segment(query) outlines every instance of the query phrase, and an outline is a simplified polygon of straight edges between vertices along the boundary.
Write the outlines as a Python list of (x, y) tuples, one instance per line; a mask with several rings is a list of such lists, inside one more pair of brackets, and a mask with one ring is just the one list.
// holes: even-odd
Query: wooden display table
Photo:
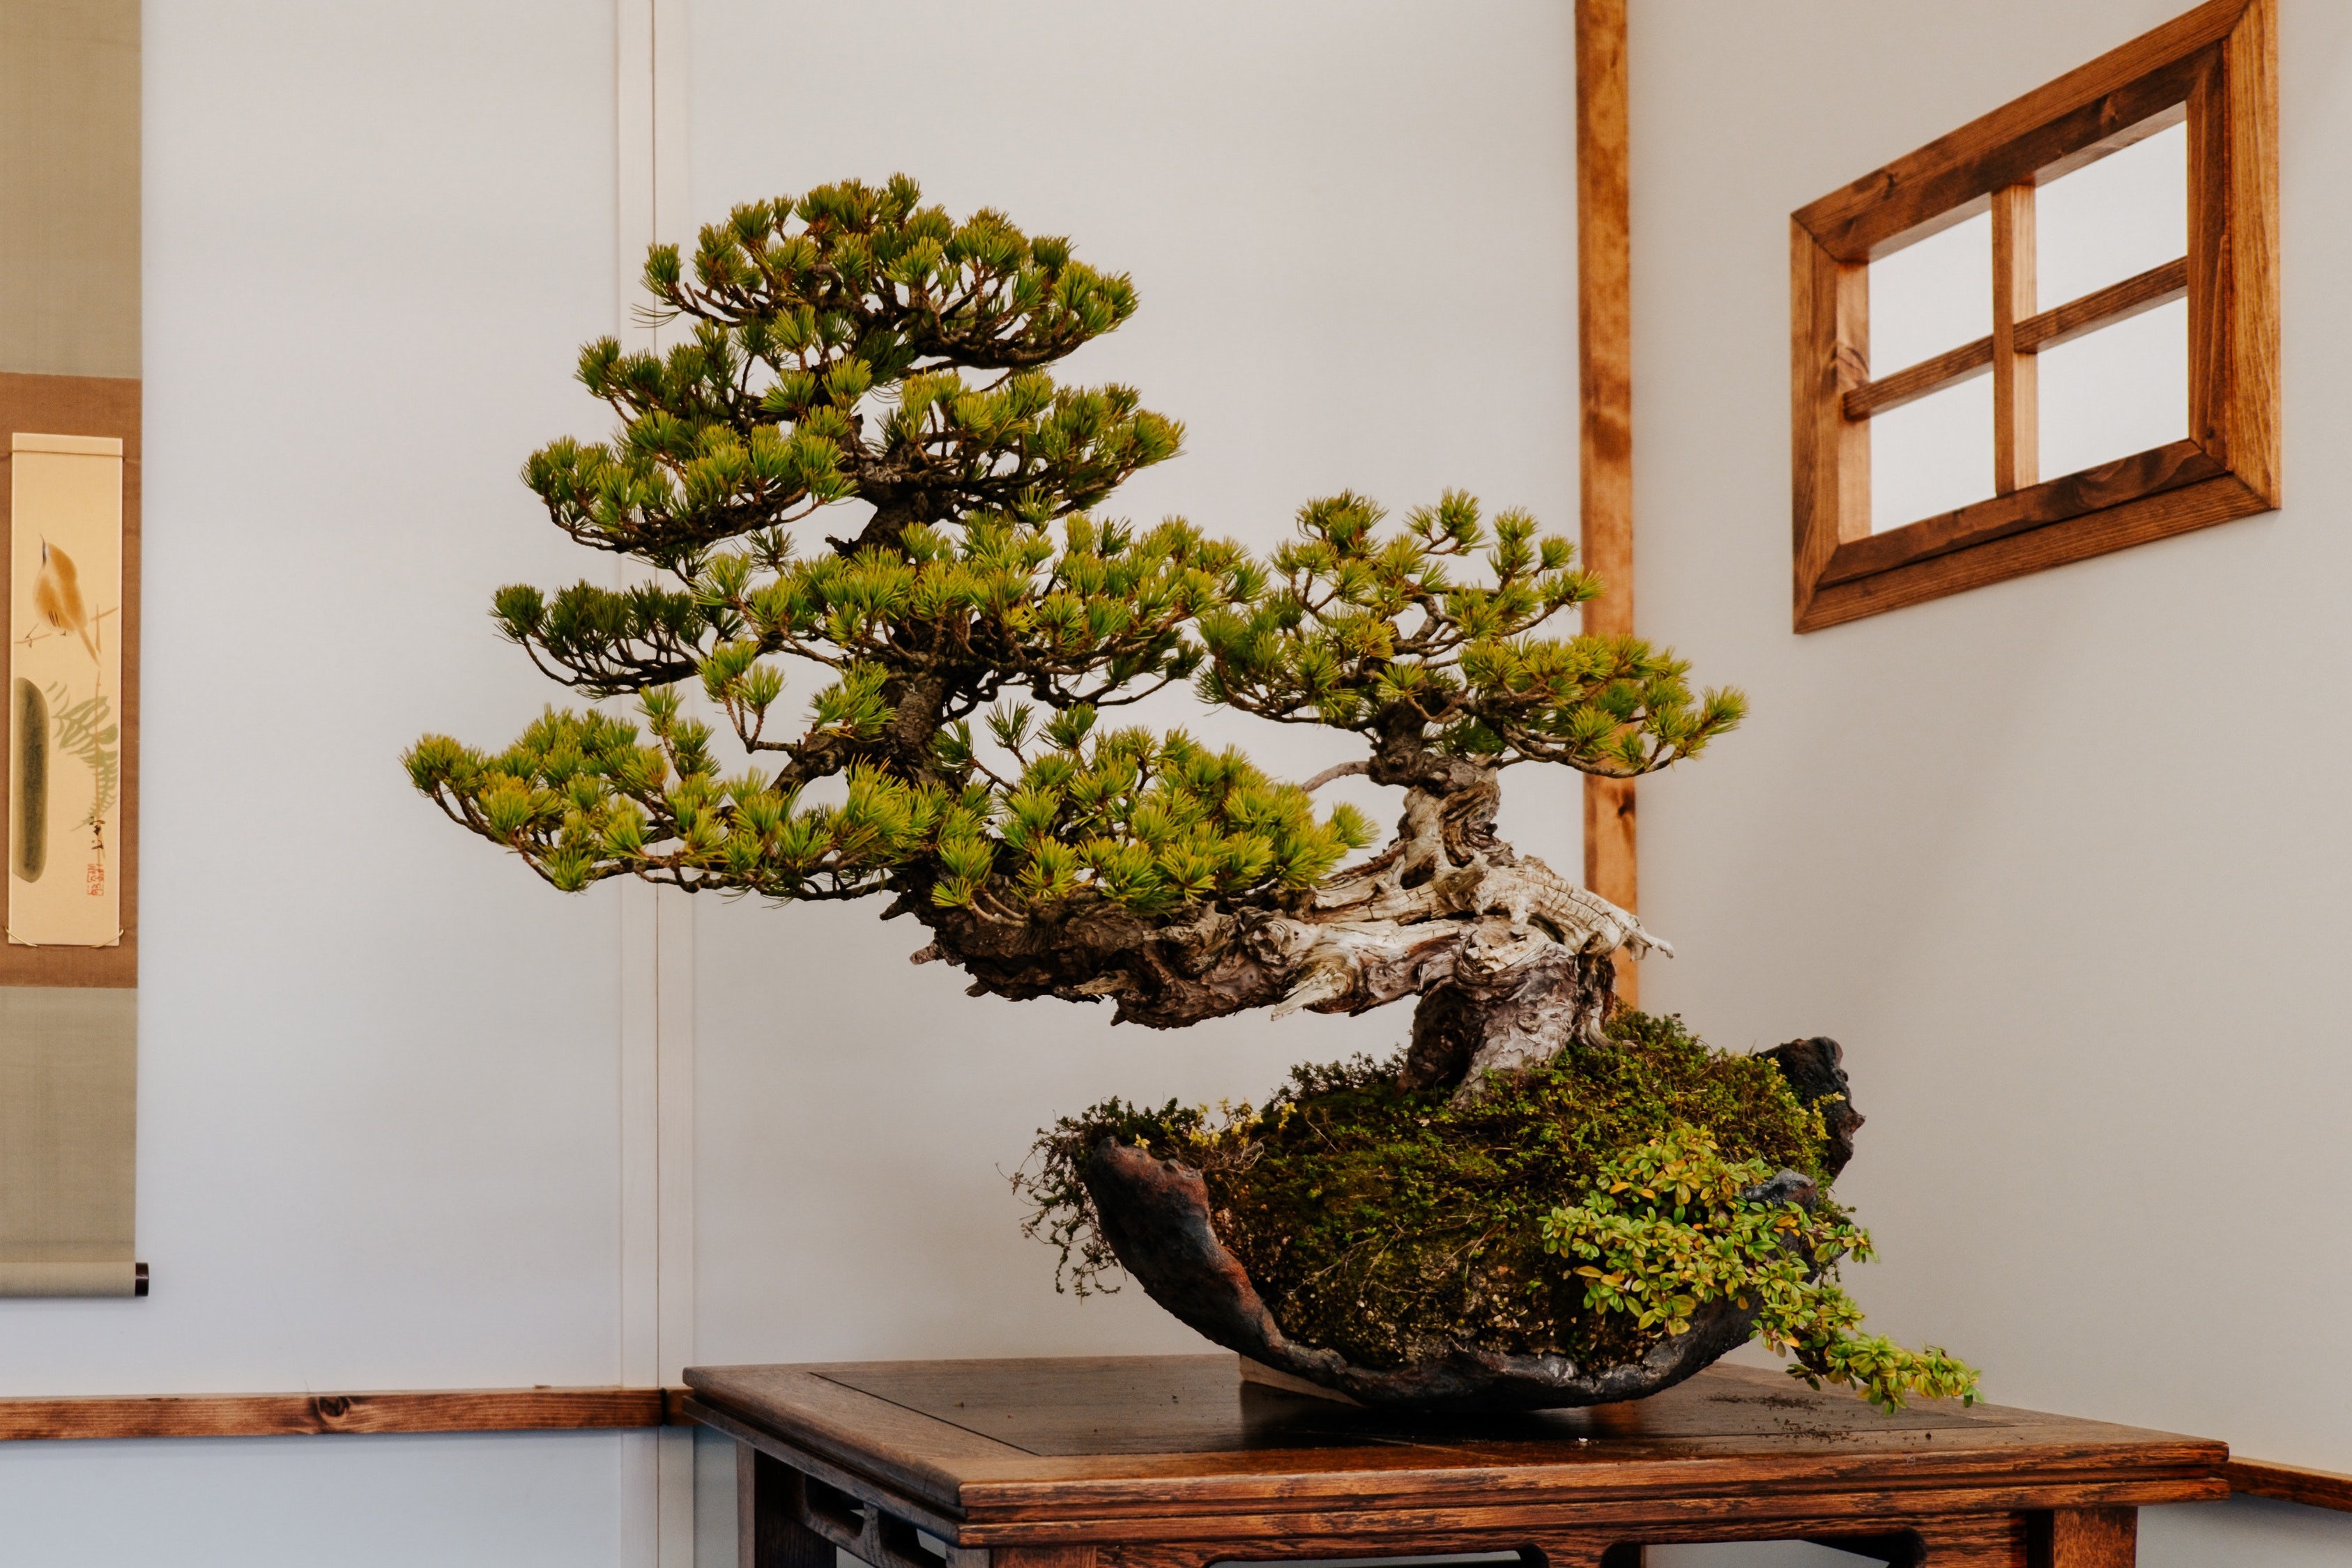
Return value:
[(2224, 1444), (2015, 1409), (1930, 1405), (1886, 1417), (1843, 1393), (1816, 1394), (1777, 1372), (1718, 1366), (1663, 1395), (1633, 1404), (1519, 1416), (1440, 1417), (1378, 1413), (1240, 1379), (1232, 1355), (750, 1365), (688, 1370), (689, 1415), (738, 1440), (742, 1568), (832, 1568), (835, 1544), (877, 1568), (1203, 1568), (1218, 1561), (1513, 1551), (1536, 1568), (1631, 1568), (1644, 1543), (1808, 1539), (1907, 1568), (2129, 1568), (2138, 1505), (2223, 1498)]

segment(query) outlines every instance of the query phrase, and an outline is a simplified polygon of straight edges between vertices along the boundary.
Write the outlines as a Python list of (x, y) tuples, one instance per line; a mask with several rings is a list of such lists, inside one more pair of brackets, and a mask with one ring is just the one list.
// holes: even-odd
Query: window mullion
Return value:
[(2019, 351), (2016, 325), (2036, 314), (2035, 186), (2028, 181), (2000, 188), (1991, 193), (1992, 240), (1995, 493), (2005, 496), (2038, 483), (2038, 361), (2032, 351)]

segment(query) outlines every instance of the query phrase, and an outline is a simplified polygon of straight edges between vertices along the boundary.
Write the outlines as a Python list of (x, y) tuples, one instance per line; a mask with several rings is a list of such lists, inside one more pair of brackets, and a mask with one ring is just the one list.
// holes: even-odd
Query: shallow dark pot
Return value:
[[(1661, 1342), (1637, 1362), (1589, 1367), (1559, 1355), (1507, 1354), (1463, 1345), (1417, 1365), (1384, 1370), (1354, 1366), (1337, 1352), (1289, 1340), (1264, 1303), (1243, 1266), (1214, 1233), (1203, 1177), (1195, 1168), (1105, 1139), (1097, 1146), (1084, 1176), (1106, 1237), (1122, 1265), (1154, 1301), (1209, 1340), (1271, 1367), (1342, 1393), (1364, 1404), (1429, 1410), (1505, 1411), (1593, 1405), (1643, 1397), (1691, 1376), (1753, 1336), (1755, 1311), (1719, 1301), (1699, 1309), (1688, 1332)], [(1756, 1195), (1809, 1203), (1816, 1188), (1809, 1177), (1784, 1170)]]
[[(1095, 1148), (1083, 1174), (1105, 1238), (1125, 1269), (1157, 1303), (1214, 1343), (1285, 1373), (1342, 1393), (1366, 1405), (1465, 1412), (1528, 1410), (1612, 1403), (1647, 1396), (1688, 1378), (1752, 1338), (1756, 1312), (1724, 1301), (1700, 1308), (1686, 1333), (1663, 1341), (1634, 1363), (1586, 1366), (1562, 1356), (1500, 1354), (1465, 1344), (1418, 1364), (1385, 1370), (1356, 1366), (1337, 1352), (1291, 1341), (1267, 1309), (1244, 1269), (1215, 1235), (1203, 1176), (1193, 1167), (1105, 1139)], [(1833, 1179), (1853, 1155), (1853, 1134), (1864, 1120), (1853, 1109), (1838, 1043), (1817, 1036), (1759, 1053), (1775, 1060), (1801, 1104), (1822, 1103), (1830, 1137), (1823, 1174)], [(1804, 1174), (1785, 1169), (1747, 1195), (1761, 1200), (1812, 1204), (1820, 1189)]]

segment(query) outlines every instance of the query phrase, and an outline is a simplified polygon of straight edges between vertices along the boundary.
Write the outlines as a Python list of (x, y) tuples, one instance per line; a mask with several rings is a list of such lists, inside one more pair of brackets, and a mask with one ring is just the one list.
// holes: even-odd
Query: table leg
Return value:
[(2032, 1568), (2135, 1568), (2137, 1509), (2126, 1507), (2054, 1511), (2035, 1517), (2030, 1535)]
[(1909, 1532), (1916, 1543), (1916, 1555), (1894, 1559), (1895, 1568), (2017, 1568), (2033, 1562), (2032, 1516), (2014, 1514), (1951, 1517), (1921, 1521)]
[(1644, 1568), (1645, 1550), (1640, 1543), (1622, 1543), (1607, 1548), (1601, 1560), (1600, 1568)]
[(835, 1568), (835, 1545), (801, 1522), (793, 1508), (797, 1477), (789, 1467), (740, 1441), (737, 1445), (737, 1474), (739, 1568)]

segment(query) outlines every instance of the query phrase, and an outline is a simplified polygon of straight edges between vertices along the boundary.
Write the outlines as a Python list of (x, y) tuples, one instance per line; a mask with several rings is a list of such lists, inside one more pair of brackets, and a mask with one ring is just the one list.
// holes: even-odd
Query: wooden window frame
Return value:
[[(1791, 214), (1792, 450), (1795, 631), (1809, 632), (2278, 507), (2280, 501), (2275, 23), (2273, 0), (2213, 0)], [(2035, 472), (2034, 355), (2042, 350), (2185, 295), (2189, 309), (2189, 438), (2049, 480)], [(2033, 188), (2183, 119), (2189, 126), (2187, 257), (2049, 310), (2033, 308)], [(1995, 497), (1874, 535), (1870, 519), (1869, 416), (1989, 370), (1996, 377)], [(1987, 338), (1873, 381), (1868, 358), (1868, 263), (1989, 209), (1994, 217), (1994, 332)]]

